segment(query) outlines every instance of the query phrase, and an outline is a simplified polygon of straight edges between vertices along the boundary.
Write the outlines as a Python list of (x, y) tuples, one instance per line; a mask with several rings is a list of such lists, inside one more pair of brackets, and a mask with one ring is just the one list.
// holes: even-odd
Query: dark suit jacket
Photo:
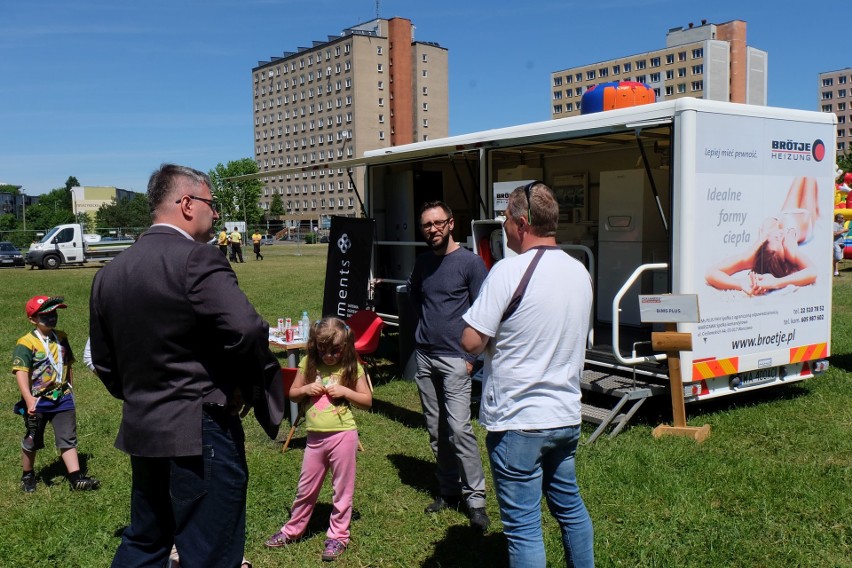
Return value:
[(92, 357), (97, 374), (112, 395), (124, 401), (122, 419), (115, 447), (132, 455), (148, 457), (171, 457), (201, 454), (201, 416), (203, 403), (225, 404), (236, 387), (254, 404), (255, 416), (271, 438), (276, 437), (285, 403), (279, 363), (268, 347), (268, 327), (239, 288), (235, 274), (217, 247), (191, 241), (170, 226), (153, 226), (128, 249), (101, 269), (94, 279), (90, 302), (90, 332)]

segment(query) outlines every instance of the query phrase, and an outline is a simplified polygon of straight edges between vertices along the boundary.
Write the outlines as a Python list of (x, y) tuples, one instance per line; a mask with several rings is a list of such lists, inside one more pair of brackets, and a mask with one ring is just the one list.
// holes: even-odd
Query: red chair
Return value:
[[(374, 353), (378, 347), (384, 322), (380, 316), (374, 311), (363, 309), (352, 315), (346, 322), (353, 334), (355, 339), (355, 349), (358, 355), (360, 362), (366, 366), (373, 367), (373, 366), (368, 356)], [(368, 383), (372, 392), (372, 385), (368, 369), (367, 374)]]

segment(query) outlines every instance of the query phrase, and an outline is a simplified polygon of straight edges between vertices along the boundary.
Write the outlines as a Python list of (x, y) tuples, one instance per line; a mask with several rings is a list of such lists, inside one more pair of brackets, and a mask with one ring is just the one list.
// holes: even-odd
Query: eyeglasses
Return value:
[(428, 231), (434, 226), (437, 230), (441, 230), (449, 223), (452, 218), (448, 218), (443, 220), (435, 220), (437, 221), (421, 224), (420, 226), (423, 231)]
[(532, 225), (531, 212), (531, 190), (535, 185), (543, 183), (539, 180), (535, 180), (524, 186), (524, 190), (526, 198), (528, 205), (528, 224)]
[(319, 348), (318, 351), (321, 357), (325, 357), (334, 358), (338, 357), (342, 352), (342, 347), (333, 347), (327, 349)]
[[(207, 204), (211, 208), (214, 213), (218, 212), (217, 206), (214, 200), (192, 195), (185, 195), (192, 200), (200, 201)], [(175, 201), (176, 204), (181, 202), (182, 198)]]

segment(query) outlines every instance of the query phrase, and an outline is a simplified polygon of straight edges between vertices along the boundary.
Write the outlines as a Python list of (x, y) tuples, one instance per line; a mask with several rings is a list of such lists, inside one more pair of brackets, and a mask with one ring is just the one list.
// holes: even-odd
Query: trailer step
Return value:
[(587, 401), (582, 404), (582, 417), (584, 421), (599, 425), (584, 444), (590, 444), (611, 427), (609, 437), (614, 437), (628, 424), (630, 420), (648, 398), (666, 394), (669, 389), (655, 382), (650, 382), (641, 377), (616, 374), (609, 370), (599, 370), (588, 368), (583, 371), (581, 379), (581, 391), (596, 395), (596, 401), (609, 399), (613, 402), (611, 407), (593, 405)]

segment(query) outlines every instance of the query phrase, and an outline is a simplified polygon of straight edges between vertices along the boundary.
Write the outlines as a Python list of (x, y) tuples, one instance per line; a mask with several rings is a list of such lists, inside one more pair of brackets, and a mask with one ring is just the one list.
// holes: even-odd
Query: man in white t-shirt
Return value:
[[(576, 567), (594, 566), (592, 522), (577, 487), (574, 458), (581, 430), (580, 383), (592, 304), (591, 278), (583, 265), (556, 247), (555, 235), (560, 208), (549, 187), (539, 181), (513, 190), (509, 198), (504, 226), (509, 247), (519, 255), (499, 261), (487, 277), (473, 306), (462, 316), (467, 325), (462, 334), (462, 345), (469, 353), (485, 352), (484, 379), (479, 420), (487, 431), (486, 441), (502, 521), (509, 546), (510, 566), (544, 566), (546, 561), (541, 528), (541, 497), (544, 492), (551, 512), (560, 525), (567, 563)], [(528, 284), (517, 303), (524, 279)]]

